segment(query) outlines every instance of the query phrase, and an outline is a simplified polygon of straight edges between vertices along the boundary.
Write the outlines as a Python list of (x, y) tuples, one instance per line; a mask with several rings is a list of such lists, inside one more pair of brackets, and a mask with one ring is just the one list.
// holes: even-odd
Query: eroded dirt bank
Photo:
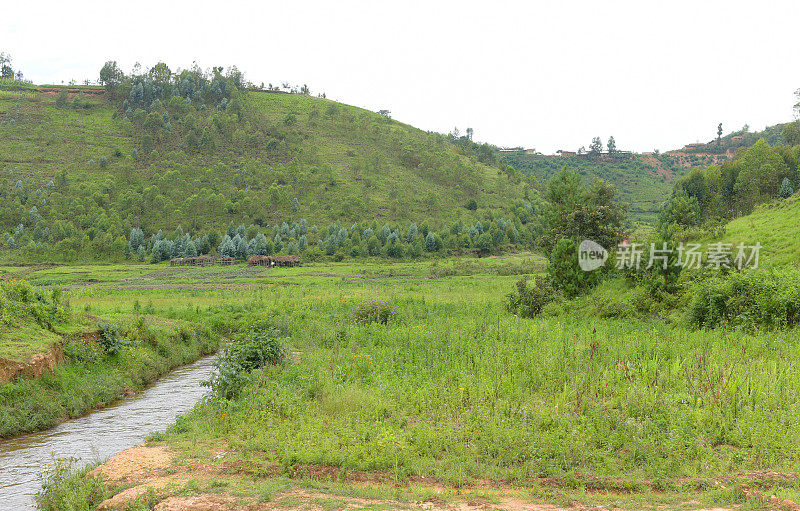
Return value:
[[(468, 488), (454, 488), (417, 480), (389, 484), (384, 475), (355, 472), (331, 477), (336, 469), (327, 470), (323, 467), (304, 467), (287, 484), (285, 471), (278, 466), (254, 476), (223, 446), (216, 449), (205, 459), (193, 458), (164, 446), (137, 446), (122, 452), (91, 472), (90, 477), (100, 478), (111, 491), (121, 491), (98, 506), (98, 510), (122, 509), (135, 500), (146, 501), (155, 511), (248, 511), (282, 509), (300, 509), (307, 511), (394, 510), (429, 511), (559, 511), (610, 508), (605, 505), (586, 504), (574, 501), (561, 504), (537, 502), (525, 486), (494, 486), (490, 494), (472, 491)], [(704, 506), (697, 500), (680, 502), (676, 507), (660, 505), (659, 509), (691, 509), (707, 511), (731, 510), (736, 507)], [(787, 501), (773, 500), (763, 494), (749, 490), (748, 499), (787, 509), (800, 509)], [(262, 492), (258, 483), (282, 476), (285, 481), (274, 491)], [(602, 493), (614, 501), (614, 491)], [(609, 507), (628, 509), (618, 503)]]

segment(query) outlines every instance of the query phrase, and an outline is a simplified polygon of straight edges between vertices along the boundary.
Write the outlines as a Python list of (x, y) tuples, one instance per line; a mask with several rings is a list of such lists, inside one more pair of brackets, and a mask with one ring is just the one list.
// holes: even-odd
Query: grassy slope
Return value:
[[(522, 188), (490, 167), (463, 156), (440, 136), (429, 134), (365, 110), (317, 98), (285, 94), (247, 93), (245, 104), (245, 130), (260, 131), (280, 143), (275, 150), (257, 150), (222, 140), (213, 154), (185, 154), (180, 140), (158, 147), (151, 158), (132, 159), (132, 150), (140, 145), (139, 134), (127, 121), (115, 116), (105, 99), (87, 95), (81, 98), (81, 106), (55, 107), (56, 94), (0, 90), (0, 136), (5, 144), (0, 159), (0, 178), (8, 190), (20, 179), (32, 194), (38, 189), (70, 197), (90, 197), (111, 216), (115, 213), (132, 224), (138, 215), (146, 228), (208, 228), (226, 226), (230, 222), (275, 221), (303, 217), (320, 224), (336, 220), (430, 220), (435, 226), (463, 217), (476, 216), (462, 207), (474, 196), (481, 208), (499, 210), (522, 196)], [(399, 147), (412, 147), (415, 154), (432, 155), (435, 165), (410, 168), (398, 160)], [(58, 185), (52, 192), (45, 185), (61, 171), (68, 173), (68, 188)], [(201, 208), (187, 205), (184, 200), (204, 189), (217, 197), (201, 197)], [(273, 204), (268, 187), (273, 182), (283, 186), (279, 204)], [(297, 120), (289, 127), (283, 122), (290, 112)], [(300, 211), (291, 210), (292, 198), (299, 198)], [(93, 217), (79, 220), (89, 226), (98, 221)], [(237, 205), (232, 212), (224, 206), (229, 199)], [(109, 159), (106, 169), (99, 165), (101, 155)], [(337, 111), (328, 114), (331, 104)], [(122, 157), (113, 156), (118, 149)]]
[(628, 205), (631, 220), (654, 222), (661, 203), (669, 197), (674, 186), (673, 180), (675, 175), (679, 175), (685, 170), (679, 167), (671, 168), (672, 179), (658, 173), (664, 170), (647, 164), (637, 157), (628, 161), (618, 161), (614, 162), (594, 161), (572, 157), (563, 157), (536, 155), (504, 155), (504, 160), (519, 171), (532, 176), (541, 181), (546, 181), (565, 165), (576, 170), (588, 181), (596, 178), (600, 178), (612, 184), (616, 188), (620, 202)]
[(800, 262), (800, 194), (796, 194), (788, 199), (775, 201), (758, 206), (753, 213), (730, 221), (726, 227), (726, 233), (720, 239), (706, 242), (744, 243), (749, 246), (759, 241), (763, 246), (761, 253), (761, 262), (776, 265), (793, 265), (797, 266)]

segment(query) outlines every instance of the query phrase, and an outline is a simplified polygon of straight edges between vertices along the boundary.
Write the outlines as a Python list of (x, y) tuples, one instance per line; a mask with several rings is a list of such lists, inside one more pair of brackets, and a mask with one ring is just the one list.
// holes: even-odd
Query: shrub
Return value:
[(550, 256), (547, 271), (552, 280), (553, 287), (564, 294), (568, 298), (573, 298), (588, 291), (599, 283), (602, 278), (602, 270), (584, 271), (579, 267), (578, 256), (575, 242), (569, 239), (562, 238), (556, 244)]
[(50, 511), (69, 509), (94, 509), (97, 505), (108, 497), (108, 493), (100, 480), (87, 475), (97, 464), (91, 464), (81, 468), (77, 468), (77, 458), (59, 458), (47, 464), (47, 469), (39, 475), (40, 489), (35, 496), (39, 509)]
[(251, 330), (250, 332), (240, 337), (227, 347), (219, 358), (214, 364), (216, 370), (212, 375), (210, 380), (203, 382), (203, 385), (211, 388), (214, 397), (226, 400), (237, 399), (241, 391), (252, 378), (251, 371), (266, 364), (274, 365), (282, 362), (285, 358), (285, 349), (280, 340), (279, 332), (275, 330)]
[(128, 340), (121, 334), (119, 326), (113, 322), (104, 322), (98, 324), (98, 329), (100, 332), (100, 337), (98, 338), (98, 342), (106, 353), (112, 355), (118, 353), (121, 349), (129, 344)]
[(774, 271), (766, 270), (753, 270), (734, 273), (724, 277), (702, 281), (695, 287), (689, 312), (689, 320), (695, 326), (713, 328), (724, 322), (749, 329), (759, 327), (769, 329), (792, 327), (800, 323), (800, 272), (793, 270)]
[(552, 281), (549, 277), (541, 276), (535, 276), (532, 287), (528, 287), (528, 277), (521, 278), (516, 284), (516, 289), (507, 295), (506, 310), (511, 313), (524, 318), (531, 318), (541, 313), (544, 306), (556, 299), (557, 293), (553, 286)]
[(357, 304), (353, 312), (353, 319), (356, 324), (364, 325), (374, 323), (387, 324), (390, 319), (395, 316), (397, 312), (397, 308), (391, 305), (387, 300), (375, 299), (371, 299)]
[(64, 354), (71, 362), (91, 362), (100, 359), (105, 355), (103, 347), (97, 341), (88, 340), (83, 337), (79, 337), (74, 339), (70, 339), (65, 343), (63, 348)]

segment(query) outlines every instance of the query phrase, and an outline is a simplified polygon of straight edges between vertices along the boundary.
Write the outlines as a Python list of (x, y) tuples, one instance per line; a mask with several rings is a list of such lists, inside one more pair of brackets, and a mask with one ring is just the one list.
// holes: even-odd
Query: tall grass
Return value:
[[(295, 359), (284, 367), (261, 368), (240, 399), (224, 409), (203, 405), (171, 430), (170, 440), (224, 438), (236, 449), (282, 464), (321, 463), (362, 470), (387, 470), (400, 476), (427, 475), (454, 482), (474, 477), (513, 480), (575, 472), (597, 475), (648, 477), (698, 476), (759, 469), (797, 470), (800, 453), (797, 442), (800, 382), (796, 330), (754, 336), (735, 331), (691, 331), (657, 322), (563, 317), (526, 320), (506, 314), (501, 300), (514, 278), (474, 276), (432, 281), (399, 278), (367, 285), (335, 280), (313, 286), (268, 291), (253, 312), (289, 332)], [(367, 297), (387, 298), (399, 311), (389, 324), (354, 325), (350, 320), (357, 303)]]

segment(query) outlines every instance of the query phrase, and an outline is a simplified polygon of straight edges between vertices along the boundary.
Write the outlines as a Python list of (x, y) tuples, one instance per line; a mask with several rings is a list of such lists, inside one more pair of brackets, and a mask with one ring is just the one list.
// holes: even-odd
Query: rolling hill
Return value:
[(308, 95), (256, 90), (228, 92), (219, 104), (176, 96), (135, 109), (131, 107), (137, 93), (135, 83), (131, 95), (108, 92), (96, 87), (22, 87), (0, 84), (0, 200), (0, 231), (17, 243), (64, 242), (78, 252), (91, 243), (96, 251), (111, 245), (121, 249), (132, 227), (141, 226), (146, 235), (181, 227), (190, 232), (221, 230), (232, 224), (271, 226), (305, 219), (310, 224), (373, 222), (404, 226), (416, 221), (441, 230), (458, 221), (471, 222), (506, 215), (534, 191), (524, 178), (493, 158), (479, 158), (471, 143), (460, 146), (444, 135), (428, 133), (367, 110)]
[(544, 182), (565, 166), (573, 168), (588, 181), (597, 178), (604, 179), (616, 187), (620, 201), (628, 205), (631, 220), (654, 224), (661, 205), (668, 199), (674, 188), (675, 180), (689, 174), (691, 170), (725, 162), (734, 158), (738, 150), (748, 148), (763, 137), (770, 145), (782, 142), (781, 132), (786, 124), (778, 124), (757, 132), (739, 130), (707, 143), (699, 144), (688, 144), (682, 148), (662, 153), (620, 153), (614, 158), (605, 153), (598, 157), (568, 152), (556, 155), (530, 154), (524, 151), (508, 151), (501, 153), (501, 160), (514, 167), (517, 171)]

